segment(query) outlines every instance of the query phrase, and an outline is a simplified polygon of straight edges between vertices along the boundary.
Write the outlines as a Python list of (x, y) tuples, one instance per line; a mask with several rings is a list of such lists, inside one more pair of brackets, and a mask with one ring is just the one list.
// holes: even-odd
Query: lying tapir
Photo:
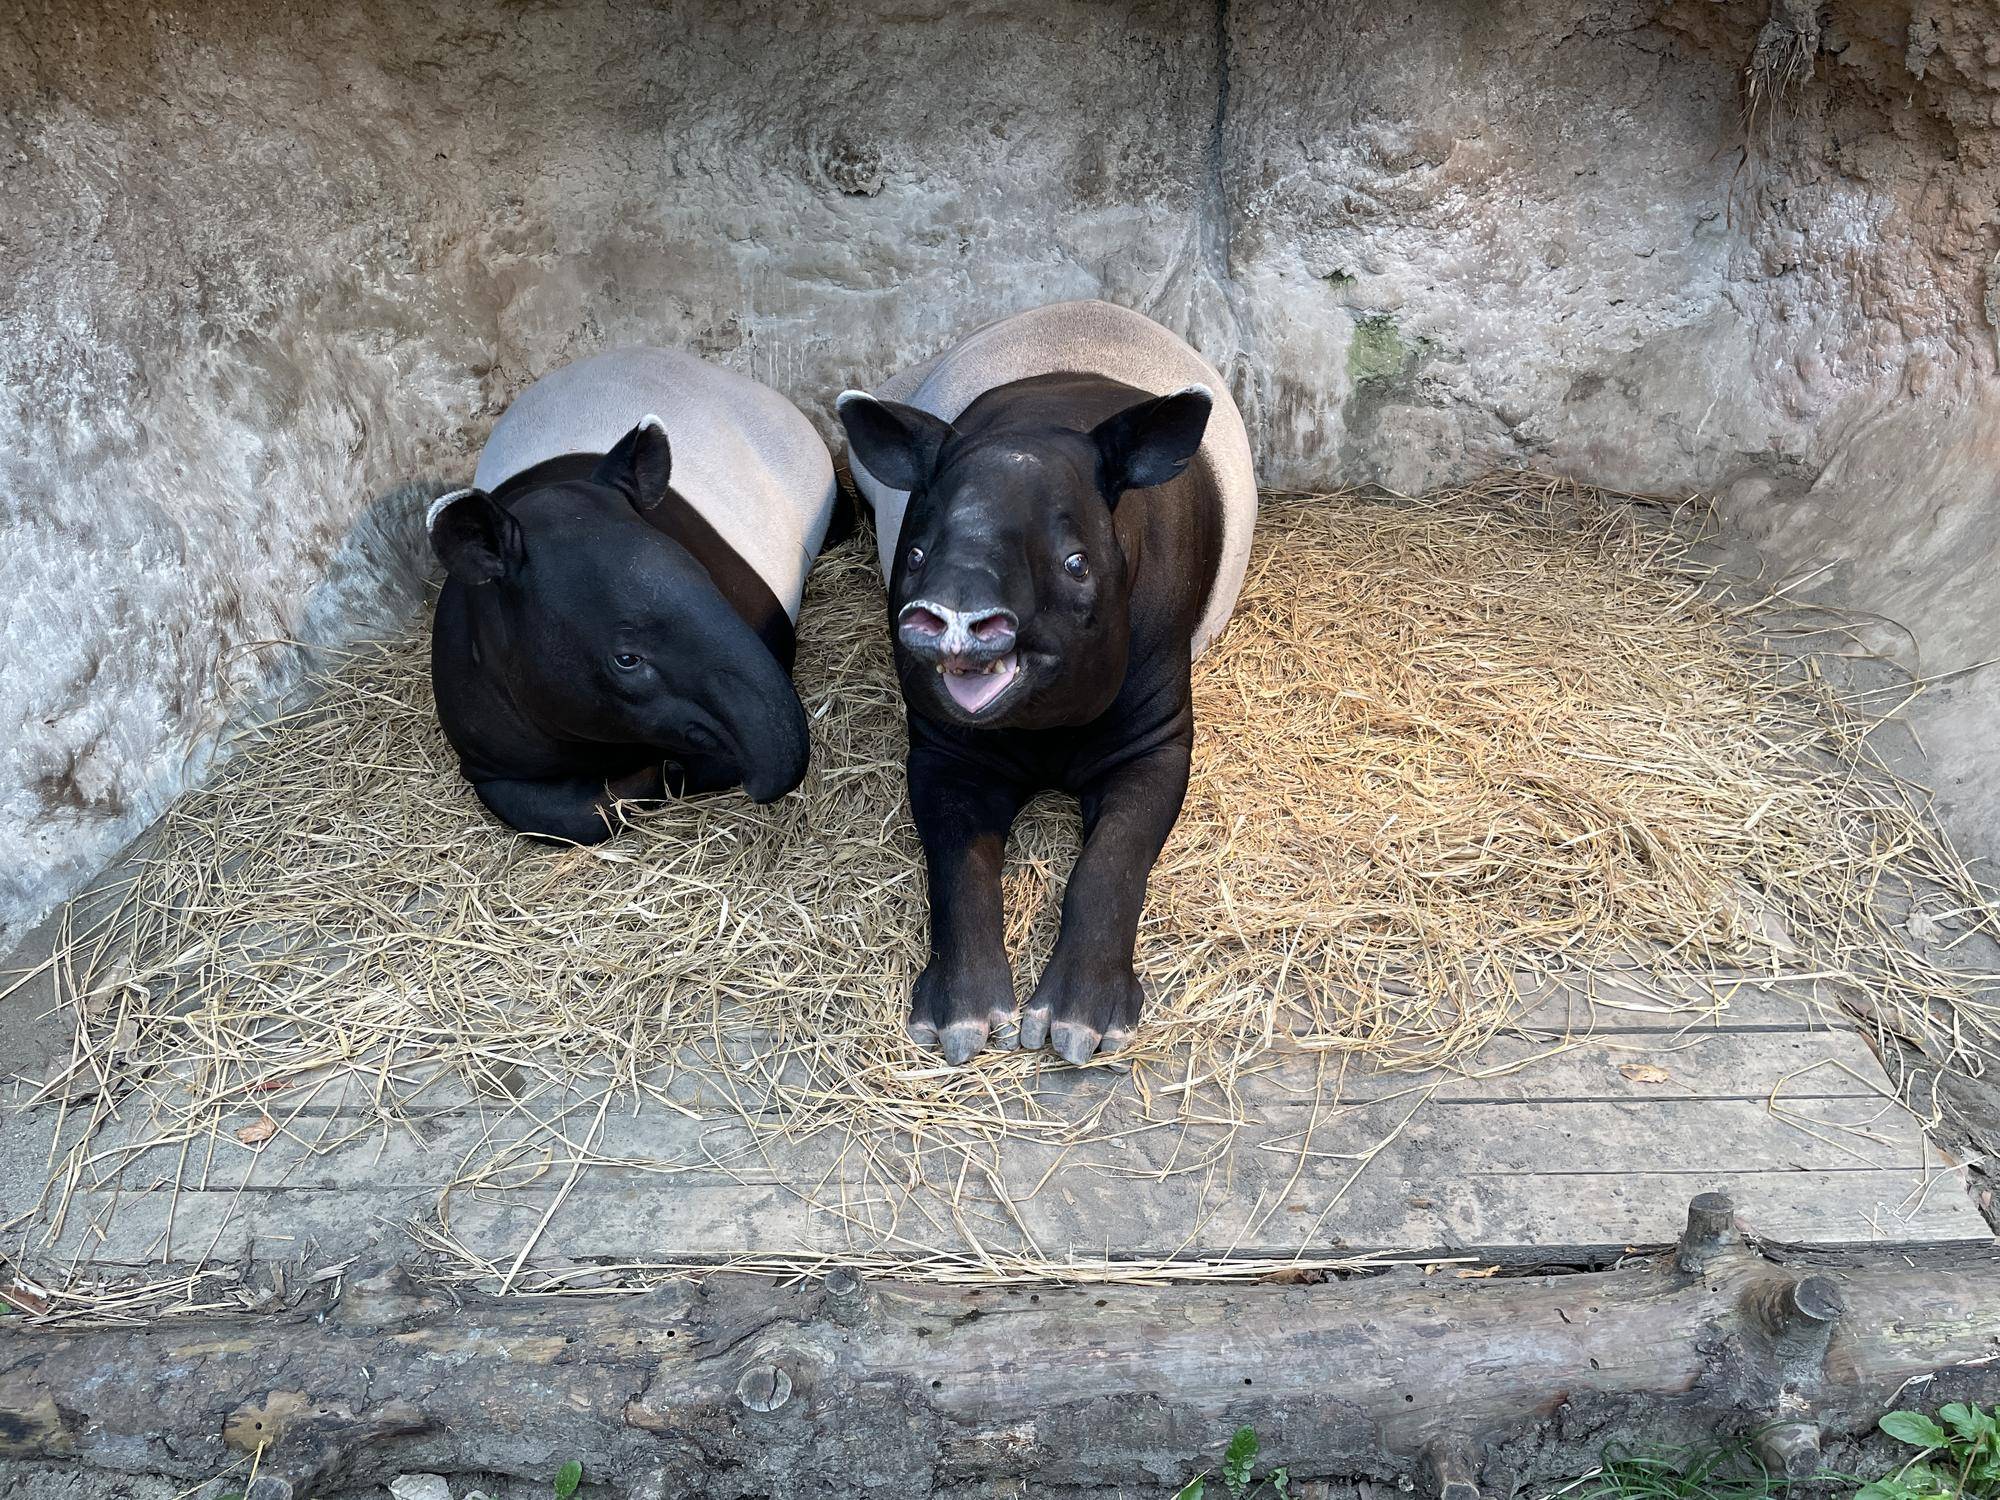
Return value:
[(480, 800), (506, 824), (527, 833), (588, 844), (608, 837), (610, 801), (742, 787), (762, 803), (796, 788), (808, 767), (808, 725), (790, 677), (803, 581), (825, 537), (836, 495), (830, 454), (803, 415), (771, 389), (682, 352), (637, 347), (605, 353), (563, 367), (532, 384), (502, 414), (481, 454), (472, 487), (439, 497), (427, 518), (432, 546), (449, 573), (436, 607), (432, 668), (439, 718)]
[(850, 390), (838, 399), (856, 481), (876, 512), (896, 662), (909, 719), (908, 785), (930, 875), (931, 955), (911, 998), (910, 1033), (959, 1063), (1012, 1025), (1016, 1002), (1002, 938), (1001, 857), (1011, 822), (1036, 790), (1054, 786), (1080, 797), (1085, 844), (1065, 890), (1059, 943), (1019, 1019), (1018, 1041), (1080, 1063), (1128, 1040), (1144, 998), (1132, 961), (1147, 879), (1183, 804), (1193, 743), (1190, 661), (1225, 626), (1243, 578), (1255, 518), (1256, 492), (1248, 434), (1226, 387), (1190, 346), (1141, 315), (1101, 303), (1075, 301), (997, 321), (887, 383), (879, 397)]

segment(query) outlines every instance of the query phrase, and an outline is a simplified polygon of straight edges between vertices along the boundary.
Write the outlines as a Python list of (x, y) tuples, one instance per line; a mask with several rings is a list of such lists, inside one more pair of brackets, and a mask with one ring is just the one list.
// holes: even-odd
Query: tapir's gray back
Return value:
[[(1195, 462), (1212, 481), (1223, 509), (1223, 550), (1192, 650), (1196, 656), (1226, 627), (1247, 567), (1258, 500), (1247, 429), (1224, 381), (1190, 345), (1144, 315), (1100, 301), (1071, 301), (1042, 307), (988, 324), (922, 364), (897, 372), (875, 394), (953, 421), (982, 393), (1015, 381), (1059, 371), (1098, 374), (1160, 396), (1198, 382), (1214, 392), (1214, 406)], [(908, 494), (884, 485), (849, 455), (853, 479), (874, 509), (884, 578), (890, 575)]]
[(680, 351), (629, 347), (591, 356), (551, 372), (525, 389), (499, 418), (480, 457), (474, 483), (487, 491), (544, 460), (569, 453), (605, 452), (650, 413), (662, 419), (672, 449), (672, 486), (755, 571), (796, 621), (806, 575), (824, 540), (836, 493), (832, 463), (826, 447), (807, 419), (781, 395), (759, 383)]

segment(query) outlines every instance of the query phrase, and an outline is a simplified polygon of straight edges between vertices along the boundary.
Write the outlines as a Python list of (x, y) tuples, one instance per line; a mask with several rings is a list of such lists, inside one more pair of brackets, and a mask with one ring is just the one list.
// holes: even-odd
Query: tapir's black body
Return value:
[[(745, 779), (731, 744), (703, 742), (713, 733), (688, 713), (655, 743), (604, 737), (525, 693), (508, 659), (527, 645), (511, 638), (500, 581), (469, 583), (449, 575), (438, 599), (430, 655), (438, 718), (480, 800), (513, 828), (587, 844), (608, 837), (610, 797), (644, 798), (721, 790)], [(567, 454), (527, 469), (493, 491), (490, 500), (532, 536), (541, 534), (571, 548), (621, 544), (617, 531), (633, 523), (655, 529), (699, 571), (682, 585), (689, 592), (712, 592), (760, 645), (780, 674), (791, 672), (796, 645), (792, 621), (766, 583), (672, 487), (648, 508), (637, 508), (597, 476), (608, 461), (603, 454)], [(730, 629), (714, 646), (713, 679), (697, 697), (719, 705), (735, 686), (772, 697), (771, 672), (752, 684), (731, 664), (746, 654), (740, 633)], [(580, 594), (571, 602), (577, 617), (604, 612), (603, 597)], [(797, 706), (787, 681), (774, 718)], [(778, 771), (778, 795), (796, 784), (796, 776)], [(731, 712), (747, 707), (754, 719), (763, 704), (737, 704)], [(701, 650), (692, 639), (683, 650)]]
[[(1066, 888), (1059, 944), (1019, 1020), (1021, 1046), (1050, 1042), (1072, 1062), (1125, 1041), (1137, 1023), (1143, 995), (1132, 962), (1148, 876), (1184, 801), (1192, 749), (1191, 648), (1223, 552), (1223, 509), (1205, 465), (1187, 467), (1209, 413), (1209, 393), (1199, 388), (1163, 398), (1096, 374), (1054, 373), (1008, 383), (982, 394), (948, 426), (905, 407), (843, 398), (842, 413), (856, 454), (883, 482), (911, 490), (890, 582), (890, 621), (909, 716), (909, 790), (931, 875), (932, 955), (912, 999), (912, 1034), (936, 1037), (955, 1062), (1012, 1025), (1015, 999), (1002, 939), (1001, 860), (1009, 825), (1035, 792), (1052, 787), (1078, 796), (1085, 844)], [(975, 608), (1018, 625), (1013, 651), (1022, 680), (980, 713), (966, 713), (940, 677), (937, 654), (912, 627)], [(975, 623), (965, 640), (975, 668), (983, 655)], [(897, 445), (916, 461), (896, 478)], [(1082, 556), (1084, 577), (1066, 571)]]
[(804, 712), (792, 684), (793, 623), (807, 573), (830, 524), (836, 491), (830, 455), (807, 419), (777, 392), (679, 350), (635, 347), (603, 351), (546, 373), (518, 394), (490, 429), (471, 488), (438, 499), (428, 517), (431, 544), (450, 576), (437, 604), (432, 676), (441, 722), (482, 802), (517, 831), (590, 843), (610, 835), (613, 800), (741, 786), (757, 802), (783, 796), (804, 777), (809, 749)]

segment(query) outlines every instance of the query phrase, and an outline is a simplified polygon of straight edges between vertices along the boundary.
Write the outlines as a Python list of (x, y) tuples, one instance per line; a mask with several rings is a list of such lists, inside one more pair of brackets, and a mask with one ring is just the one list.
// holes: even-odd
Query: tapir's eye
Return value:
[(641, 657), (631, 652), (621, 652), (614, 655), (613, 659), (614, 663), (619, 669), (627, 671), (636, 669), (641, 663)]
[(918, 546), (912, 546), (909, 550), (907, 556), (907, 565), (910, 570), (915, 570), (921, 568), (925, 559), (925, 554), (922, 548)]
[(1079, 580), (1084, 579), (1088, 574), (1088, 563), (1084, 553), (1078, 552), (1070, 555), (1065, 559), (1064, 566), (1067, 573), (1072, 577)]

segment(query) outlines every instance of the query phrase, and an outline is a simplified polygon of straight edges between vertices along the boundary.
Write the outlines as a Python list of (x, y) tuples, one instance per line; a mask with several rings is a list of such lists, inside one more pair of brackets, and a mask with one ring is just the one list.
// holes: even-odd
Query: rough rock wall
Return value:
[(2000, 655), (2000, 224), (2000, 5), (1991, 0), (1637, 0), (1602, 5), (1501, 0), (1398, 8), (1241, 4), (1228, 9), (1230, 99), (1222, 146), (1239, 367), (1251, 385), (1267, 476), (1307, 484), (1333, 473), (1412, 491), (1492, 465), (1533, 464), (1640, 491), (1707, 490), (1796, 595), (1879, 613), (1898, 625), (1863, 632), (1861, 644), (1934, 681), (1908, 709), (1948, 823), (1971, 852), (2000, 850), (2000, 669), (1966, 671)]
[(424, 561), (414, 514), (440, 480), (468, 475), (480, 434), (509, 393), (555, 363), (611, 342), (685, 343), (800, 397), (824, 422), (827, 396), (994, 310), (1069, 295), (1155, 300), (1181, 252), (1213, 105), (1210, 13), (1182, 6), (904, 5), (875, 18), (838, 5), (405, 3), (94, 3), (34, 5), (0, 20), (0, 427), (0, 722), (21, 726), (0, 757), (0, 939), (72, 888), (198, 774), (224, 720), (295, 676), (300, 655), (282, 641), (335, 642), (411, 604)]
[[(1809, 588), (1905, 619), (1917, 644), (1884, 635), (1913, 666), (1941, 673), (2000, 653), (2000, 591), (1983, 582), (1999, 544), (1993, 259), (2000, 0), (1767, 7), (1747, 0), (1420, 0), (1399, 9), (1259, 0), (844, 4), (336, 0), (327, 5), (40, 3), (0, 21), (0, 523), (0, 722), (22, 726), (0, 759), (0, 932), (47, 907), (198, 773), (220, 723), (297, 672), (295, 641), (335, 642), (409, 606), (424, 562), (411, 508), (438, 480), (462, 476), (490, 415), (528, 378), (566, 357), (621, 340), (681, 342), (780, 387), (826, 425), (831, 392), (875, 379), (972, 323), (1055, 297), (1099, 295), (1140, 308), (1190, 336), (1234, 381), (1273, 484), (1378, 480), (1407, 490), (1500, 463), (1542, 463), (1616, 485), (1719, 488), (1733, 517)], [(2000, 718), (1975, 675), (1918, 704), (1958, 826), (1984, 848), (2000, 845), (2000, 789), (1979, 762)]]

